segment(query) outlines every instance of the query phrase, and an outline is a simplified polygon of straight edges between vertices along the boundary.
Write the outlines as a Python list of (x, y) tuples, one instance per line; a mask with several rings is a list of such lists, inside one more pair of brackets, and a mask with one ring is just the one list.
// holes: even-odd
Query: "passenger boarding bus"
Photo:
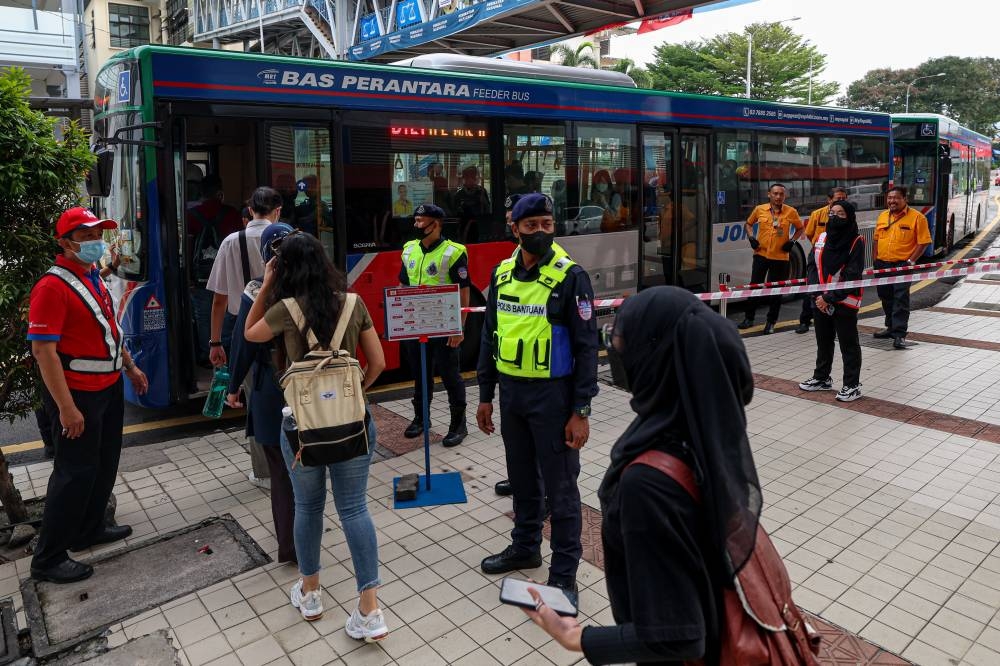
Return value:
[(908, 203), (927, 217), (933, 241), (924, 254), (929, 257), (948, 253), (954, 244), (974, 234), (985, 221), (990, 183), (991, 139), (961, 126), (955, 120), (936, 114), (914, 113), (892, 115), (894, 184), (906, 186), (909, 192)]
[[(482, 304), (492, 268), (515, 249), (504, 224), (504, 199), (511, 193), (542, 192), (552, 197), (560, 244), (588, 271), (599, 297), (626, 296), (645, 286), (670, 283), (699, 292), (716, 288), (719, 271), (745, 281), (752, 257), (741, 225), (775, 180), (788, 186), (788, 201), (804, 216), (823, 203), (831, 186), (883, 188), (889, 177), (889, 115), (640, 90), (622, 73), (455, 56), (425, 56), (392, 66), (153, 46), (118, 53), (96, 76), (95, 137), (100, 162), (90, 182), (104, 213), (120, 221), (119, 309), (128, 347), (151, 381), (148, 394), (128, 399), (152, 408), (183, 400), (207, 388), (210, 371), (195, 366), (187, 210), (199, 201), (200, 182), (208, 173), (221, 177), (226, 201), (238, 206), (257, 185), (273, 185), (286, 199), (281, 216), (292, 224), (315, 232), (367, 305), (381, 332), (383, 288), (398, 284), (401, 244), (412, 235), (412, 210), (422, 202), (433, 202), (446, 210), (445, 236), (468, 245), (473, 304)], [(481, 316), (470, 316), (463, 351), (464, 367), (471, 367), (478, 352)], [(803, 274), (805, 246), (794, 250), (795, 274)], [(386, 342), (388, 367), (399, 366), (398, 348)], [(878, 196), (870, 199), (871, 212), (882, 205)]]

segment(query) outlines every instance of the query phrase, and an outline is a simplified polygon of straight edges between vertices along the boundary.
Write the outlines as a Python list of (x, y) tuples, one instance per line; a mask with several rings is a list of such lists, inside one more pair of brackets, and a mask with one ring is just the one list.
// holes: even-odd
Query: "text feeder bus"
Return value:
[[(750, 253), (741, 225), (773, 181), (788, 186), (789, 202), (804, 216), (823, 204), (832, 185), (883, 190), (889, 179), (889, 117), (881, 114), (634, 89), (626, 78), (602, 71), (590, 75), (602, 85), (552, 80), (563, 67), (535, 65), (530, 77), (515, 77), (516, 63), (502, 63), (503, 76), (468, 73), (470, 59), (435, 57), (432, 70), (422, 69), (420, 58), (404, 66), (385, 66), (153, 46), (120, 53), (97, 76), (96, 146), (105, 154), (95, 180), (106, 193), (102, 212), (121, 221), (118, 308), (129, 347), (151, 380), (147, 396), (129, 396), (130, 401), (157, 408), (192, 396), (210, 377), (195, 365), (187, 211), (200, 202), (202, 178), (211, 172), (221, 177), (226, 201), (238, 206), (260, 183), (276, 187), (283, 195), (282, 219), (316, 234), (367, 304), (380, 330), (383, 288), (398, 284), (401, 245), (412, 236), (412, 209), (428, 200), (446, 209), (445, 236), (468, 245), (473, 304), (482, 304), (492, 268), (514, 250), (504, 223), (504, 200), (508, 194), (539, 191), (552, 196), (560, 243), (589, 272), (598, 297), (618, 297), (655, 284), (676, 284), (699, 292), (715, 288), (721, 271), (742, 282), (749, 276)], [(481, 317), (469, 316), (462, 358), (468, 368), (477, 352)], [(884, 194), (862, 199), (863, 216), (883, 206)], [(793, 251), (794, 274), (803, 273), (806, 245)], [(389, 368), (400, 365), (397, 345), (385, 343)]]
[(895, 184), (907, 187), (909, 205), (920, 211), (927, 217), (933, 241), (924, 256), (931, 256), (949, 253), (954, 244), (975, 233), (985, 221), (990, 183), (991, 139), (964, 127), (950, 118), (935, 114), (914, 113), (892, 115), (894, 176)]

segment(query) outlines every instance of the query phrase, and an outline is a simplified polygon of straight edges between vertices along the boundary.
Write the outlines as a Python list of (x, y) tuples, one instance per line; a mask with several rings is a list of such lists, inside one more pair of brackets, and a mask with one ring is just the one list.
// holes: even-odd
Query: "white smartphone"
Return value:
[(578, 616), (578, 611), (561, 589), (528, 581), (505, 577), (502, 581), (499, 600), (503, 603), (531, 609), (535, 608), (536, 604), (528, 591), (529, 587), (536, 589), (541, 596), (544, 602), (558, 614), (562, 616), (574, 617)]

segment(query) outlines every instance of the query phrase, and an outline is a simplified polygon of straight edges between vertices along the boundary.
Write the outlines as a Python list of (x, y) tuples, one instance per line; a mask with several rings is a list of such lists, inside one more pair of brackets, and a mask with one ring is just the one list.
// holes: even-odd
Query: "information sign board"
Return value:
[(458, 284), (449, 284), (447, 285), (412, 287), (390, 287), (385, 289), (385, 338), (392, 341), (453, 336), (462, 333), (461, 312), (461, 302)]

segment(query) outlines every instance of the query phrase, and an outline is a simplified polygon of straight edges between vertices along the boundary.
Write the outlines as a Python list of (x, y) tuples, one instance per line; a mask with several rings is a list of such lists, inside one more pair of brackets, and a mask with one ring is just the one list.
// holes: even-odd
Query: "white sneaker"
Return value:
[(292, 606), (300, 610), (303, 618), (307, 621), (314, 621), (318, 620), (322, 617), (324, 610), (321, 597), (322, 588), (302, 594), (303, 579), (299, 579), (292, 587), (290, 593), (290, 601)]
[(261, 489), (270, 490), (271, 485), (270, 482), (270, 478), (257, 478), (252, 472), (248, 475), (248, 479), (251, 484)]
[(862, 397), (861, 392), (861, 384), (856, 385), (851, 387), (845, 386), (840, 390), (836, 396), (836, 400), (843, 402), (849, 402), (854, 401)]
[(833, 390), (832, 378), (821, 379), (817, 379), (814, 377), (804, 381), (799, 384), (799, 388), (804, 391), (808, 391), (812, 392), (814, 391)]
[(384, 639), (389, 633), (381, 609), (376, 609), (366, 616), (362, 615), (356, 607), (345, 624), (346, 633), (352, 638), (370, 643)]

